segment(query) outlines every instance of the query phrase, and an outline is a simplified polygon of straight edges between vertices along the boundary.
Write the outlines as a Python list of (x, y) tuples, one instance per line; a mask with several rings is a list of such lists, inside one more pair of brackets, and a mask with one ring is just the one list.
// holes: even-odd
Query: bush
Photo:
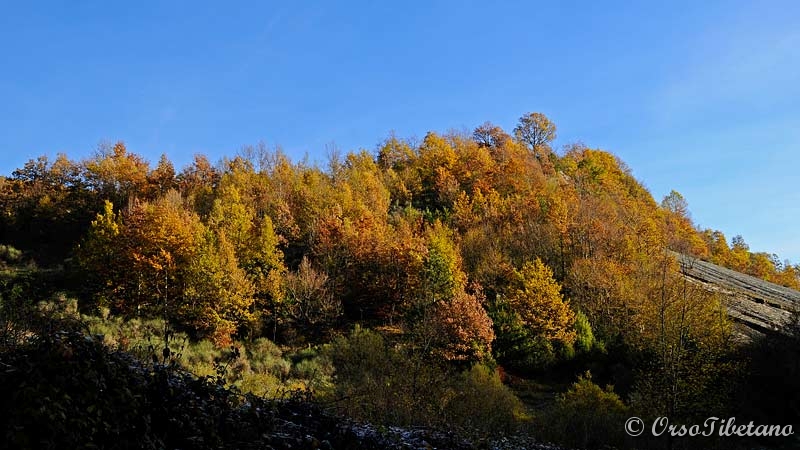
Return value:
[(215, 347), (213, 343), (207, 340), (203, 340), (187, 346), (181, 354), (181, 361), (185, 367), (194, 373), (202, 376), (212, 374), (214, 365), (221, 357), (221, 351)]
[(450, 402), (447, 409), (453, 423), (465, 429), (480, 430), (504, 433), (509, 433), (513, 432), (518, 422), (527, 419), (522, 403), (502, 382), (498, 373), (485, 365), (478, 364), (460, 374), (454, 381), (453, 387), (458, 394)]
[(521, 343), (518, 348), (519, 353), (515, 362), (510, 365), (516, 367), (526, 372), (540, 372), (546, 370), (554, 365), (557, 361), (557, 354), (553, 344), (542, 336), (536, 336)]
[[(171, 363), (177, 364), (182, 357), (187, 357), (193, 360), (193, 364), (200, 366), (194, 359), (204, 359), (197, 355), (198, 351), (187, 344), (189, 340), (185, 333), (176, 332), (165, 326), (164, 319), (131, 319), (127, 320), (117, 316), (108, 316), (104, 318), (93, 316), (82, 316), (83, 322), (88, 326), (89, 332), (93, 335), (102, 337), (102, 342), (113, 349), (129, 352), (142, 361), (151, 361), (164, 364)], [(167, 354), (163, 351), (167, 346), (170, 350)]]
[(325, 395), (331, 392), (333, 388), (333, 366), (329, 358), (325, 355), (315, 355), (296, 361), (291, 371), (291, 376), (296, 379), (305, 380), (307, 388), (320, 395)]
[(37, 306), (40, 313), (48, 317), (59, 319), (78, 319), (80, 316), (78, 312), (78, 300), (73, 298), (69, 298), (62, 292), (58, 292), (53, 295), (51, 300), (39, 302)]
[(23, 252), (9, 245), (0, 245), (0, 261), (10, 264), (14, 264), (19, 262), (22, 258)]
[(280, 379), (285, 379), (289, 374), (292, 365), (282, 357), (283, 354), (280, 348), (270, 340), (265, 338), (258, 338), (247, 346), (247, 355), (250, 361), (252, 372), (260, 374), (270, 374)]
[(270, 398), (274, 398), (278, 397), (283, 389), (283, 383), (275, 376), (269, 373), (248, 373), (243, 376), (241, 381), (239, 384), (239, 389), (243, 392), (248, 392), (259, 397)]
[(401, 376), (407, 369), (407, 361), (388, 347), (382, 337), (377, 333), (357, 327), (349, 336), (337, 338), (325, 348), (325, 352), (332, 362), (335, 369), (335, 390), (332, 394), (338, 402), (338, 407), (344, 415), (376, 423), (389, 423), (403, 425), (414, 422), (417, 398), (410, 385), (416, 385), (416, 380)]
[(210, 340), (191, 341), (186, 334), (168, 330), (170, 352), (168, 358), (164, 359), (165, 328), (163, 320), (157, 319), (143, 321), (138, 319), (126, 320), (120, 317), (108, 316), (104, 318), (92, 316), (82, 316), (91, 334), (102, 338), (102, 342), (108, 347), (129, 352), (142, 361), (148, 362), (153, 361), (163, 364), (167, 363), (182, 367), (198, 377), (218, 379), (243, 391), (270, 398), (279, 397), (292, 390), (317, 391), (330, 391), (332, 367), (328, 359), (309, 349), (295, 354), (296, 364), (284, 358), (282, 350), (269, 339), (259, 338), (244, 344), (235, 341), (229, 348), (221, 348)]
[(486, 366), (478, 365), (462, 373), (438, 365), (406, 349), (389, 346), (380, 334), (357, 328), (349, 336), (336, 339), (324, 352), (330, 359), (335, 369), (335, 387), (331, 395), (340, 409), (345, 415), (383, 425), (453, 427), (459, 428), (466, 433), (477, 435), (500, 434), (513, 430), (523, 414), (521, 402), (502, 384), (498, 375)]
[(628, 409), (609, 385), (604, 389), (592, 382), (591, 374), (587, 371), (584, 376), (580, 376), (568, 391), (557, 399), (556, 405), (544, 416), (540, 424), (541, 436), (565, 446), (580, 448), (599, 448), (607, 446), (620, 447), (624, 442), (624, 426)]

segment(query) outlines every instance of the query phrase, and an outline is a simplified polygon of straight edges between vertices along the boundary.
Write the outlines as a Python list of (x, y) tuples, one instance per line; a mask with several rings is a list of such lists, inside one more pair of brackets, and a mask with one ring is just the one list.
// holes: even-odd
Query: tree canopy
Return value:
[[(633, 345), (652, 345), (659, 340), (650, 333), (660, 312), (673, 309), (664, 303), (665, 292), (674, 292), (676, 266), (664, 260), (667, 249), (700, 258), (791, 287), (800, 288), (800, 268), (767, 253), (753, 252), (739, 235), (729, 242), (720, 231), (698, 229), (691, 219), (687, 200), (675, 190), (659, 204), (614, 154), (575, 143), (558, 152), (551, 148), (557, 128), (543, 113), (523, 114), (511, 135), (489, 121), (471, 132), (429, 133), (417, 142), (390, 135), (374, 152), (331, 153), (325, 168), (256, 145), (214, 165), (202, 154), (178, 172), (165, 154), (154, 166), (122, 144), (104, 145), (87, 160), (36, 158), (0, 181), (0, 230), (5, 241), (44, 265), (68, 261), (85, 276), (83, 309), (102, 307), (127, 316), (160, 315), (197, 336), (212, 336), (221, 344), (236, 336), (269, 336), (280, 341), (322, 335), (356, 324), (394, 327), (421, 347), (453, 359), (473, 359), (503, 352), (512, 335), (557, 346), (572, 346), (577, 327), (602, 339), (620, 339)], [(708, 336), (723, 329), (705, 319), (686, 322), (696, 336)], [(705, 318), (711, 317), (715, 300), (695, 292)]]

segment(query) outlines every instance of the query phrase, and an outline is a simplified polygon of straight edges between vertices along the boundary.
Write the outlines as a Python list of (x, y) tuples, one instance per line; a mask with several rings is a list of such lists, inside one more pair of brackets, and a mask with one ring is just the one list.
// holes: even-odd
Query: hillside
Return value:
[[(470, 132), (428, 133), (421, 139), (386, 138), (373, 152), (332, 153), (324, 167), (261, 146), (244, 148), (236, 156), (213, 163), (202, 155), (178, 171), (164, 154), (155, 166), (120, 143), (103, 147), (86, 160), (39, 157), (0, 181), (0, 331), (7, 330), (0, 343), (13, 354), (32, 335), (24, 321), (43, 311), (64, 311), (112, 350), (175, 361), (199, 377), (222, 376), (225, 385), (268, 399), (297, 388), (343, 417), (381, 427), (424, 427), (498, 438), (518, 434), (575, 448), (635, 447), (621, 426), (630, 415), (689, 421), (702, 417), (753, 416), (780, 423), (800, 415), (784, 392), (794, 392), (790, 376), (778, 399), (788, 412), (782, 415), (762, 390), (776, 365), (757, 364), (760, 355), (771, 354), (774, 361), (792, 360), (795, 332), (765, 333), (784, 324), (799, 294), (779, 286), (800, 287), (800, 268), (769, 253), (751, 251), (740, 235), (728, 240), (721, 232), (699, 229), (692, 220), (687, 201), (674, 190), (659, 203), (617, 155), (580, 144), (554, 150), (555, 124), (541, 113), (527, 113), (510, 133), (488, 122)], [(673, 256), (670, 249), (696, 258)]]

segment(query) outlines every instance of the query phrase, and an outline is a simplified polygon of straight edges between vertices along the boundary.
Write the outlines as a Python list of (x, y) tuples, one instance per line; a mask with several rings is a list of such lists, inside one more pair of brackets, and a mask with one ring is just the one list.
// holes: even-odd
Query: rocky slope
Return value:
[(800, 292), (685, 255), (676, 255), (684, 273), (691, 281), (700, 285), (707, 289), (721, 294), (731, 317), (737, 324), (736, 330), (741, 337), (746, 338), (779, 328), (788, 321), (794, 311), (800, 308)]

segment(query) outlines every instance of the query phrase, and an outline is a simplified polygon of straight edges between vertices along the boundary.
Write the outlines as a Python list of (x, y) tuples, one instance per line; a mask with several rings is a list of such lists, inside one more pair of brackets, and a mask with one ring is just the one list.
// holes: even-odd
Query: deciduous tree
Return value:
[(520, 117), (518, 124), (514, 129), (515, 137), (520, 141), (526, 144), (531, 151), (540, 159), (550, 153), (549, 144), (556, 138), (556, 126), (542, 113), (535, 112), (533, 113), (528, 113)]
[(525, 325), (531, 330), (534, 335), (540, 335), (549, 340), (555, 340), (567, 343), (572, 343), (576, 337), (572, 327), (575, 317), (574, 312), (570, 309), (568, 301), (564, 299), (561, 293), (561, 287), (553, 278), (553, 271), (538, 258), (532, 262), (525, 263), (521, 269), (515, 272), (516, 278), (515, 282), (507, 293), (508, 302)]

